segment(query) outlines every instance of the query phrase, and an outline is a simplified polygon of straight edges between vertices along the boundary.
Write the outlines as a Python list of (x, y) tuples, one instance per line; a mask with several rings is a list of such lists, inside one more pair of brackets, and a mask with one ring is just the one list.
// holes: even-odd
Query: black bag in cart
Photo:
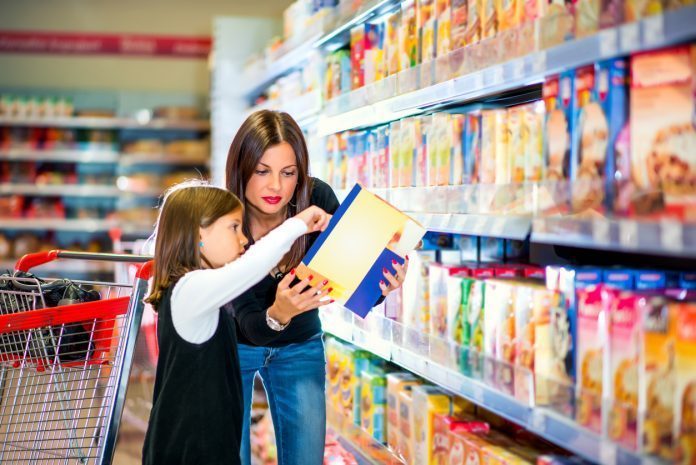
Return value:
[[(100, 300), (99, 291), (85, 289), (67, 279), (63, 279), (47, 282), (30, 273), (16, 272), (12, 274), (6, 273), (0, 276), (0, 315), (29, 311), (42, 308), (41, 300), (31, 295), (39, 290), (47, 307), (53, 307)], [(34, 332), (33, 341), (29, 336), (30, 332), (23, 333), (21, 337), (16, 333), (0, 335), (0, 352), (19, 353), (27, 353), (31, 358), (44, 359), (51, 362), (57, 357), (59, 362), (79, 361), (89, 358), (93, 350), (90, 323), (72, 323), (58, 326), (47, 327), (43, 330)]]

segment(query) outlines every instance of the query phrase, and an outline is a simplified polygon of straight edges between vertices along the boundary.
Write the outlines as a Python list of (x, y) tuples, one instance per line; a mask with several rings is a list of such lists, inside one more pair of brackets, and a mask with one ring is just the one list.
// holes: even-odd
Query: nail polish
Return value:
[(409, 256), (407, 254), (405, 257), (406, 260), (409, 260)]
[(330, 299), (330, 303), (334, 303), (336, 301), (332, 299), (331, 301)]
[(381, 283), (379, 284), (384, 286), (385, 284), (383, 280), (382, 280), (379, 282)]
[(328, 288), (328, 293), (331, 293), (333, 290), (333, 288)]
[(328, 284), (328, 280), (324, 280), (322, 283), (322, 286), (326, 286), (324, 285)]
[(295, 274), (295, 269), (293, 268), (290, 272), (290, 274), (294, 276)]
[(396, 260), (392, 260), (392, 265), (397, 265), (397, 261)]
[(308, 278), (310, 282), (313, 280), (313, 275), (310, 275)]
[(388, 270), (385, 268), (383, 268), (383, 272), (384, 274), (388, 273)]

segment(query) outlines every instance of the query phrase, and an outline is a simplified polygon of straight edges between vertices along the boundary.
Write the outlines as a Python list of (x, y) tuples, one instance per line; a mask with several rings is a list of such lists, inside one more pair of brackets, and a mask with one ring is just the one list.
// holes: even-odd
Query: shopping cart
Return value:
[[(26, 255), (17, 262), (15, 276), (2, 276), (0, 290), (0, 463), (101, 464), (111, 463), (123, 407), (136, 339), (142, 316), (144, 298), (152, 267), (147, 257), (131, 255), (54, 251)], [(100, 282), (72, 281), (82, 288), (99, 293), (100, 300), (48, 307), (45, 297), (46, 290), (58, 280), (42, 280), (19, 273), (57, 259), (100, 260), (141, 263), (133, 285)]]

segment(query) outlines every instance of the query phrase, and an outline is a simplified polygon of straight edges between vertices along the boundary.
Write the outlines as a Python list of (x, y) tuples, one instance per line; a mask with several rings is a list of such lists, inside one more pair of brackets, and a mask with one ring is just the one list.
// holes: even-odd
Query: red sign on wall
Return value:
[(211, 48), (211, 39), (206, 37), (167, 36), (151, 35), (62, 33), (46, 32), (30, 32), (0, 31), (0, 53), (94, 55), (156, 56), (188, 58), (207, 58)]

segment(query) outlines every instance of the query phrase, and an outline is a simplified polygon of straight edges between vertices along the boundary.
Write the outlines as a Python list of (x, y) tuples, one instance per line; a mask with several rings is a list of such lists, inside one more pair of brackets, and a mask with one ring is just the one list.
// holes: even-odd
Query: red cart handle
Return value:
[(72, 259), (93, 260), (134, 263), (144, 263), (139, 270), (137, 276), (142, 279), (149, 279), (152, 271), (152, 256), (125, 254), (77, 252), (60, 250), (50, 250), (52, 251), (34, 253), (25, 255), (16, 262), (15, 269), (18, 271), (27, 272), (34, 267), (54, 261), (59, 258), (64, 259)]

